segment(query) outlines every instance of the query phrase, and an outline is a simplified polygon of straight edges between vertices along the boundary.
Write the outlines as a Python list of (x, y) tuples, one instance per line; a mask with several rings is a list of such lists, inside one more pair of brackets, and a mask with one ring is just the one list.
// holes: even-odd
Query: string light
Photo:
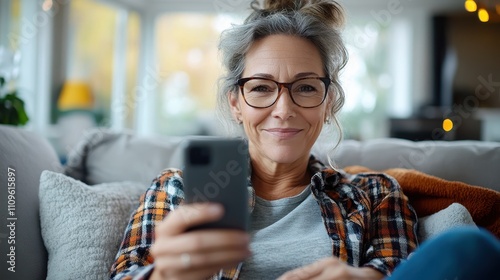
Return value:
[(500, 0), (465, 0), (464, 3), (465, 10), (469, 12), (477, 12), (477, 16), (481, 22), (487, 22), (491, 20), (495, 21), (498, 19), (498, 15), (500, 15)]
[(477, 5), (475, 1), (473, 0), (466, 0), (464, 6), (465, 4), (465, 9), (469, 12), (475, 12), (477, 9)]
[(449, 119), (444, 119), (443, 122), (442, 126), (444, 131), (448, 132), (452, 130), (453, 128), (453, 122)]
[(479, 20), (482, 22), (488, 22), (489, 20), (489, 15), (486, 9), (482, 8), (480, 10), (479, 8), (478, 14)]

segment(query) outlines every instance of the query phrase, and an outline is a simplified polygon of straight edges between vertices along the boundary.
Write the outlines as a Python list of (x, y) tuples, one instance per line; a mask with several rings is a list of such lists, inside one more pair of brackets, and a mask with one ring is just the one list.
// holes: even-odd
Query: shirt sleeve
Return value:
[(124, 237), (111, 269), (110, 279), (115, 280), (121, 279), (125, 280), (134, 279), (148, 279), (153, 269), (153, 258), (150, 253), (150, 248), (154, 241), (154, 232), (155, 224), (163, 220), (166, 215), (183, 201), (184, 197), (181, 178), (181, 171), (174, 169), (167, 169), (160, 174), (152, 183), (146, 192), (141, 197), (139, 207), (133, 212), (130, 220), (125, 230)]
[(389, 176), (380, 173), (379, 175), (368, 178), (366, 188), (372, 202), (371, 221), (369, 233), (369, 241), (365, 256), (366, 263), (363, 266), (371, 267), (389, 276), (396, 266), (409, 256), (410, 253), (415, 250), (418, 245), (416, 234), (417, 226), (417, 217), (415, 211), (409, 203), (401, 188), (395, 179)]

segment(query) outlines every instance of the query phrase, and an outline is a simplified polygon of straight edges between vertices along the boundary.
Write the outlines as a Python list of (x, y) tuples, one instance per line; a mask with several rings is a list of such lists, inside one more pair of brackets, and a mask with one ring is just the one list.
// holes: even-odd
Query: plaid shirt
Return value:
[[(326, 230), (332, 241), (332, 255), (355, 267), (364, 266), (373, 268), (387, 275), (417, 247), (416, 228), (417, 217), (397, 182), (391, 177), (378, 173), (347, 174), (341, 170), (335, 170), (328, 168), (311, 156), (308, 167), (313, 175), (310, 186), (313, 194), (319, 205)], [(155, 223), (162, 221), (169, 212), (174, 210), (182, 204), (184, 196), (183, 192), (182, 171), (175, 169), (167, 169), (160, 174), (141, 198), (141, 204), (133, 214), (125, 232), (124, 238), (111, 270), (111, 279), (148, 279), (152, 271), (154, 260), (149, 251), (154, 241), (154, 229)], [(210, 279), (238, 279), (241, 265), (231, 270), (222, 270)], [(254, 192), (249, 182), (250, 199), (250, 208), (254, 206)]]

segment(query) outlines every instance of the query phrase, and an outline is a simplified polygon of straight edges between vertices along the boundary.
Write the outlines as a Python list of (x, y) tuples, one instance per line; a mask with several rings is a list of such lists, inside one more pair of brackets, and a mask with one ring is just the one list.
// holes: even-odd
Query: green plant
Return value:
[[(24, 101), (17, 96), (17, 92), (15, 90), (11, 92), (7, 92), (4, 96), (0, 96), (0, 124), (20, 125), (24, 125), (28, 122), (29, 118), (26, 113), (24, 106)], [(0, 76), (0, 93), (4, 92), (2, 89), (6, 82), (4, 78)]]

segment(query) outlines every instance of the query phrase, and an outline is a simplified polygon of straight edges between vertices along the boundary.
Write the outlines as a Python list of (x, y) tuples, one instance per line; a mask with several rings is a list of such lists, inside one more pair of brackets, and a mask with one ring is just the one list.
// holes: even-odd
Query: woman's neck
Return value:
[(302, 192), (304, 189), (310, 182), (311, 177), (308, 170), (308, 160), (290, 164), (284, 164), (272, 163), (262, 164), (262, 161), (252, 161), (252, 184), (257, 196), (267, 200), (274, 200), (294, 196)]

